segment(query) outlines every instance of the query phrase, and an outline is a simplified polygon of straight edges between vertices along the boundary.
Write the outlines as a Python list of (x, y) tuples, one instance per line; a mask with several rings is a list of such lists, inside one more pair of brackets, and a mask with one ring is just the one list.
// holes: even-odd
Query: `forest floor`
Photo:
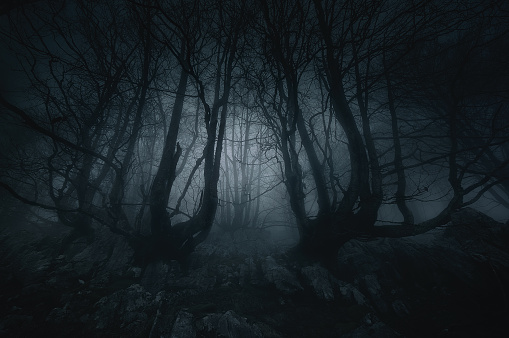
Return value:
[(431, 336), (452, 337), (480, 336), (503, 337), (508, 331), (509, 239), (507, 227), (469, 209), (456, 217), (446, 226), (421, 235), (397, 239), (351, 240), (339, 250), (336, 267), (326, 269), (319, 263), (292, 255), (286, 246), (272, 243), (266, 232), (250, 229), (230, 235), (212, 235), (183, 265), (176, 262), (153, 262), (144, 267), (131, 266), (131, 249), (122, 239), (99, 229), (94, 240), (76, 239), (66, 252), (60, 253), (58, 249), (68, 231), (53, 224), (27, 224), (1, 229), (0, 241), (0, 335), (6, 337), (39, 336), (204, 337), (427, 337)]

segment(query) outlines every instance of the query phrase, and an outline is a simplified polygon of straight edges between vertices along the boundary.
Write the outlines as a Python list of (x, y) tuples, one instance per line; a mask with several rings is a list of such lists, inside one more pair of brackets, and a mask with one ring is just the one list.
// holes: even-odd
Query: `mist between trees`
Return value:
[(509, 209), (508, 16), (507, 2), (385, 1), (323, 1), (319, 0), (255, 1), (36, 1), (3, 9), (1, 31), (4, 65), (1, 99), (1, 161), (2, 213), (14, 212), (7, 202), (13, 197), (46, 212), (40, 215), (74, 228), (68, 243), (78, 236), (90, 236), (96, 227), (107, 227), (113, 232), (128, 239), (140, 257), (184, 258), (215, 229), (227, 233), (244, 227), (267, 228), (298, 241), (298, 249), (311, 254), (330, 256), (347, 240), (360, 236), (403, 236), (420, 233), (448, 222), (451, 211), (473, 204), (504, 219)]

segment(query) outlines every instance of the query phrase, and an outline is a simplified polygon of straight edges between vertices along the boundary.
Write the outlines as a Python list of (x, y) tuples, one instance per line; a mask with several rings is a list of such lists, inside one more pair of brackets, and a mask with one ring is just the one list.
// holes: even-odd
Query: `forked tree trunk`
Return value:
[(175, 179), (176, 167), (181, 153), (181, 149), (177, 142), (178, 135), (189, 74), (182, 69), (181, 73), (175, 101), (163, 151), (158, 170), (153, 181), (150, 193), (151, 230), (153, 236), (157, 237), (170, 230), (171, 226), (169, 215), (166, 209), (167, 207), (173, 183)]

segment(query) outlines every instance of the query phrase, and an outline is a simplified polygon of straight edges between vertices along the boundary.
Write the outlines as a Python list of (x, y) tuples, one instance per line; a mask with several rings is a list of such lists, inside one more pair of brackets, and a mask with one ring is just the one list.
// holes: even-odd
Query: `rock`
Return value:
[(71, 324), (77, 322), (78, 320), (77, 318), (64, 307), (65, 308), (55, 308), (50, 312), (46, 318), (46, 322), (53, 323), (51, 324), (58, 325)]
[(445, 228), (444, 237), (455, 240), (463, 251), (479, 262), (492, 265), (496, 269), (500, 271), (509, 269), (509, 227), (492, 219), (492, 218), (471, 208), (465, 208), (454, 212), (451, 216), (451, 224)]
[[(155, 296), (154, 303), (158, 304), (157, 312), (154, 319), (150, 332), (149, 337), (169, 337), (172, 333), (173, 327), (177, 321), (177, 317), (181, 314), (182, 310), (176, 309), (175, 305), (180, 299), (194, 294), (193, 292), (187, 291), (172, 292), (162, 291)], [(186, 315), (183, 314), (179, 325), (185, 323), (182, 321)], [(184, 312), (191, 312), (187, 310)]]
[(367, 301), (365, 296), (354, 286), (352, 284), (341, 281), (339, 282), (340, 286), (339, 288), (342, 296), (347, 300), (355, 303), (359, 305), (367, 305)]
[(118, 328), (121, 334), (125, 334), (131, 336), (141, 336), (145, 335), (149, 328), (149, 318), (154, 314), (156, 305), (151, 294), (144, 289), (140, 284), (134, 284), (126, 289), (118, 291), (108, 296), (101, 298), (96, 304), (97, 310), (93, 316), (97, 329), (105, 329)]
[(176, 261), (172, 261), (168, 263), (165, 263), (161, 261), (151, 262), (153, 263), (148, 264), (143, 273), (141, 280), (141, 285), (148, 291), (154, 294), (164, 289), (171, 281), (175, 279), (180, 272), (180, 264)]
[(497, 228), (503, 225), (487, 215), (472, 208), (466, 207), (451, 213), (451, 221), (453, 225), (470, 225), (475, 224), (483, 228)]
[(43, 253), (27, 248), (27, 252), (23, 252), (19, 258), (19, 262), (20, 270), (17, 274), (20, 279), (24, 280), (27, 284), (36, 282), (43, 278), (48, 274), (48, 270), (51, 266), (50, 258), (45, 256)]
[(400, 299), (396, 299), (396, 300), (392, 302), (392, 308), (396, 315), (400, 317), (404, 317), (408, 315), (410, 312), (405, 303)]
[(70, 262), (71, 262), (72, 269), (79, 277), (90, 275), (95, 267), (99, 262), (104, 262), (108, 256), (101, 257), (101, 254), (96, 252), (89, 246), (88, 246), (71, 258)]
[(130, 269), (129, 267), (128, 274), (129, 274), (134, 278), (139, 278), (141, 276), (142, 270), (140, 267), (131, 267)]
[(226, 286), (232, 285), (234, 283), (238, 281), (238, 271), (233, 267), (226, 265), (221, 264), (216, 267), (216, 276), (217, 282), (219, 285)]
[(413, 324), (432, 335), (438, 334), (449, 325), (470, 325), (475, 322), (479, 325), (486, 325), (505, 308), (499, 294), (505, 294), (508, 290), (504, 285), (509, 285), (509, 253), (502, 237), (498, 235), (504, 226), (467, 207), (453, 214), (451, 222), (446, 226), (435, 229), (423, 234), (401, 238), (379, 238), (368, 241), (358, 240), (351, 240), (343, 245), (338, 252), (337, 265), (341, 280), (340, 289), (342, 296), (361, 305), (366, 305), (375, 309), (385, 318), (391, 318), (405, 326), (406, 318), (417, 318)]
[(374, 314), (368, 313), (363, 319), (360, 326), (344, 335), (341, 337), (354, 338), (374, 337), (381, 338), (389, 338), (398, 337), (402, 336), (395, 331), (386, 324), (378, 319)]
[(189, 289), (197, 291), (205, 291), (212, 290), (216, 286), (218, 277), (216, 274), (217, 270), (216, 270), (211, 266), (204, 266), (199, 268), (191, 270), (188, 275), (177, 278), (177, 279), (168, 281), (168, 286), (173, 288), (182, 289)]
[(333, 287), (331, 281), (333, 278), (328, 271), (324, 268), (318, 265), (314, 265), (301, 268), (301, 273), (312, 288), (316, 296), (320, 299), (330, 301), (334, 300), (334, 294)]
[(108, 230), (104, 228), (104, 230), (108, 231), (108, 235), (104, 235), (106, 240), (109, 236), (112, 239), (102, 242), (98, 241), (97, 245), (104, 245), (108, 250), (108, 256), (103, 268), (107, 272), (118, 275), (124, 275), (128, 270), (131, 266), (132, 258), (134, 255), (134, 251), (127, 241), (124, 237), (113, 234)]
[(83, 237), (79, 237), (69, 244), (67, 249), (64, 255), (60, 255), (53, 260), (53, 263), (57, 274), (67, 274), (71, 273), (85, 281), (98, 276), (105, 274), (120, 276), (127, 274), (130, 267), (131, 259), (133, 255), (133, 250), (124, 238), (113, 233), (108, 229), (104, 227), (98, 227), (94, 232), (93, 239), (88, 239)]
[[(1, 317), (0, 318), (0, 334), (2, 331), (9, 332), (23, 332), (27, 327), (31, 327), (33, 325), (33, 321), (34, 317), (32, 315), (18, 314), (11, 314)], [(20, 334), (16, 336), (24, 336)]]
[(267, 256), (262, 264), (262, 270), (265, 278), (269, 283), (274, 284), (277, 289), (287, 295), (292, 294), (303, 289), (300, 283), (295, 275), (283, 266), (280, 266), (272, 256)]
[(253, 285), (257, 285), (261, 284), (261, 277), (258, 272), (258, 268), (253, 258), (249, 257), (245, 259), (243, 263), (239, 264), (238, 268), (239, 272), (238, 271), (239, 277), (239, 284), (242, 285), (252, 284)]
[(232, 309), (222, 314), (217, 314), (217, 313), (208, 315), (201, 319), (197, 326), (204, 332), (206, 336), (214, 336), (234, 338), (254, 338), (263, 337), (260, 328), (255, 324), (248, 323), (246, 319), (236, 314)]
[(378, 280), (378, 276), (375, 274), (368, 274), (363, 276), (361, 280), (361, 284), (363, 284), (363, 288), (367, 291), (367, 294), (370, 298), (378, 311), (385, 313), (387, 312), (387, 305), (383, 297), (382, 288)]
[(196, 331), (194, 327), (194, 317), (191, 313), (181, 310), (178, 315), (173, 326), (170, 337), (173, 338), (192, 338), (196, 337)]

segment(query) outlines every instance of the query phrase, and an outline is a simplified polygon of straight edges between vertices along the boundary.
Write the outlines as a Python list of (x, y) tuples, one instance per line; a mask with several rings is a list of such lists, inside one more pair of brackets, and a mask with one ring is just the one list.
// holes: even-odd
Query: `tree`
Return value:
[[(8, 11), (9, 24), (2, 26), (2, 41), (18, 59), (27, 95), (23, 101), (6, 92), (0, 96), (4, 122), (12, 129), (8, 135), (25, 133), (27, 139), (13, 138), (1, 155), (7, 165), (1, 168), (0, 186), (23, 202), (54, 211), (61, 222), (75, 229), (67, 244), (77, 236), (94, 237), (94, 230), (101, 225), (128, 239), (140, 260), (184, 258), (207, 237), (214, 223), (229, 231), (248, 226), (270, 226), (268, 219), (289, 207), (300, 236), (299, 249), (309, 254), (330, 258), (345, 241), (358, 236), (402, 236), (422, 232), (448, 221), (452, 210), (476, 203), (490, 193), (503, 205), (509, 205), (506, 66), (507, 38), (506, 5), (497, 1), (495, 9), (475, 0), (467, 4), (432, 1), (395, 2), (386, 0), (369, 3), (356, 0), (240, 1), (226, 0), (120, 1), (56, 2), (46, 7), (37, 2)], [(437, 201), (445, 205), (431, 217), (423, 218), (417, 210)], [(394, 221), (398, 225), (386, 225), (381, 216), (394, 203)]]
[[(17, 11), (10, 16), (14, 22), (8, 33), (14, 43), (24, 51), (19, 61), (30, 83), (33, 95), (31, 107), (20, 108), (2, 96), (3, 107), (23, 122), (25, 126), (47, 137), (47, 147), (37, 155), (46, 174), (38, 174), (44, 181), (36, 188), (45, 198), (34, 204), (45, 204), (51, 202), (61, 222), (76, 229), (76, 234), (90, 234), (92, 219), (106, 219), (105, 213), (101, 213), (100, 198), (104, 204), (117, 205), (122, 199), (122, 181), (126, 176), (135, 137), (129, 136), (138, 131), (145, 96), (149, 81), (150, 45), (144, 44), (141, 78), (137, 78), (137, 70), (133, 64), (140, 46), (130, 41), (137, 40), (148, 42), (135, 31), (126, 28), (130, 15), (129, 11), (114, 12), (114, 8), (106, 4), (91, 4), (80, 2), (66, 8), (62, 3), (43, 8), (36, 4), (37, 11)], [(115, 187), (110, 196), (103, 185), (113, 171)], [(50, 31), (57, 42), (51, 42), (46, 35)], [(126, 152), (123, 146), (129, 137), (130, 141)], [(108, 25), (116, 30), (105, 30)]]
[[(134, 4), (127, 6), (125, 19), (135, 19), (135, 39), (127, 39), (127, 29), (116, 35), (102, 27), (108, 24), (120, 30), (120, 17), (108, 3), (93, 4), (79, 3), (83, 17), (74, 22), (74, 8), (50, 7), (47, 12), (37, 13), (43, 28), (58, 33), (63, 43), (55, 46), (49, 45), (41, 33), (42, 28), (31, 25), (30, 32), (15, 32), (21, 46), (27, 49), (34, 65), (26, 70), (43, 99), (41, 107), (47, 114), (47, 121), (40, 120), (41, 113), (18, 107), (2, 97), (3, 107), (20, 118), (28, 127), (49, 138), (53, 145), (53, 153), (47, 156), (49, 192), (62, 221), (73, 227), (91, 228), (91, 218), (104, 224), (114, 231), (128, 238), (142, 253), (155, 243), (156, 256), (183, 257), (205, 238), (212, 224), (217, 206), (217, 186), (228, 102), (241, 36), (244, 6), (231, 2), (208, 7), (198, 1), (191, 1), (172, 8), (182, 10), (182, 21), (174, 21), (160, 4)], [(149, 202), (151, 209), (151, 236), (145, 237), (134, 230), (123, 210), (125, 185), (133, 160), (134, 150), (140, 138), (147, 97), (156, 72), (152, 71), (161, 61), (153, 57), (158, 54), (162, 45), (169, 49), (180, 65), (180, 79), (159, 167), (152, 183)], [(197, 212), (191, 219), (173, 226), (166, 210), (171, 189), (176, 176), (181, 149), (177, 139), (189, 77), (193, 81), (204, 112), (204, 121), (207, 138), (202, 157), (189, 177), (188, 186), (200, 163), (204, 160), (204, 186)], [(83, 83), (87, 75), (92, 89), (97, 89), (97, 102), (76, 86), (79, 78)], [(32, 69), (41, 64), (50, 80), (44, 79)], [(128, 69), (127, 65), (133, 65), (133, 56), (139, 56), (141, 68)], [(95, 204), (97, 191), (102, 195), (103, 205)], [(26, 42), (22, 37), (34, 33), (35, 41)], [(23, 198), (6, 183), (2, 183), (3, 187)], [(208, 25), (208, 34), (201, 35), (202, 25)], [(128, 41), (141, 41), (131, 46), (121, 44)], [(216, 65), (206, 65), (209, 59), (215, 59)], [(75, 24), (82, 36), (70, 29)], [(131, 77), (139, 71), (140, 79)], [(82, 107), (83, 113), (76, 111), (76, 107)], [(169, 34), (161, 36), (160, 29)], [(27, 18), (27, 22), (32, 23), (37, 21)], [(36, 200), (33, 204), (44, 205)], [(38, 53), (42, 49), (42, 58)]]
[(433, 46), (427, 43), (420, 48), (419, 65), (412, 64), (413, 71), (406, 73), (414, 79), (405, 78), (406, 87), (418, 93), (406, 98), (401, 97), (402, 102), (409, 98), (414, 106), (418, 105), (414, 99), (422, 103), (427, 111), (426, 117), (431, 121), (441, 122), (430, 136), (421, 136), (426, 145), (433, 147), (433, 151), (424, 158), (419, 158), (420, 165), (446, 166), (448, 172), (447, 179), (451, 192), (449, 203), (435, 218), (425, 223), (429, 226), (446, 222), (451, 211), (474, 203), (495, 185), (503, 183), (507, 178), (503, 173), (508, 164), (499, 150), (506, 147), (507, 135), (496, 124), (502, 128), (507, 124), (500, 117), (506, 109), (506, 98), (493, 94), (504, 90), (503, 79), (507, 78), (507, 73), (491, 66), (500, 64), (489, 50), (501, 48), (498, 42), (508, 31), (490, 31), (499, 16), (490, 8), (475, 3), (464, 11), (459, 19), (465, 29), (457, 34), (449, 34), (440, 41), (435, 41)]
[[(168, 29), (172, 37), (176, 36), (179, 46), (169, 39), (164, 41), (178, 61), (182, 69), (171, 119), (159, 168), (153, 181), (150, 196), (152, 239), (158, 256), (162, 252), (172, 257), (184, 257), (206, 238), (211, 229), (218, 205), (218, 184), (225, 131), (227, 110), (238, 52), (242, 42), (241, 37), (244, 23), (245, 3), (224, 2), (213, 6), (207, 6), (199, 1), (193, 1), (179, 8), (182, 12), (181, 20), (169, 14), (168, 8), (157, 7), (163, 26)], [(203, 173), (204, 183), (197, 211), (189, 220), (171, 225), (171, 216), (166, 210), (176, 172), (177, 164), (182, 151), (177, 140), (187, 84), (189, 77), (194, 81), (198, 97), (204, 110), (204, 125), (207, 135), (202, 157), (197, 163), (196, 168), (204, 161)], [(214, 66), (207, 64), (210, 60), (216, 61)], [(191, 182), (188, 178), (185, 191)], [(207, 34), (201, 33), (207, 26)], [(194, 168), (189, 178), (194, 175)], [(213, 81), (207, 82), (208, 77)]]

